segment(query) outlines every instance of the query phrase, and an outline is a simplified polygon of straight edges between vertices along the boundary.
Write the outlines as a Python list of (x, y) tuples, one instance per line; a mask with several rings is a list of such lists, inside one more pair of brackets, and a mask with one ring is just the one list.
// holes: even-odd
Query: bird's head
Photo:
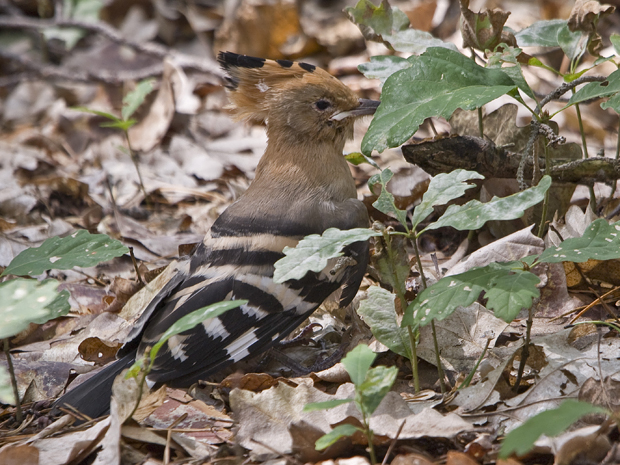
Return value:
[(267, 121), (270, 138), (294, 138), (299, 141), (320, 139), (338, 143), (350, 138), (353, 132), (353, 122), (357, 117), (374, 113), (379, 103), (371, 100), (359, 99), (348, 87), (325, 71), (310, 64), (285, 60), (269, 60), (241, 55), (229, 52), (220, 52), (217, 59), (229, 75), (227, 86), (230, 91), (229, 95), (236, 119), (259, 123)]

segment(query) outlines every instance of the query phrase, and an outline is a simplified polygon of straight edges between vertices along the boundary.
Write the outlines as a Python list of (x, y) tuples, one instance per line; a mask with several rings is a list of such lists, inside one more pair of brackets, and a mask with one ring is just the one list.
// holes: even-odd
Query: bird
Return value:
[(153, 346), (171, 325), (190, 312), (220, 301), (245, 299), (247, 303), (170, 338), (157, 355), (147, 380), (151, 386), (165, 384), (172, 387), (187, 387), (243, 359), (261, 354), (281, 341), (298, 327), (335, 291), (341, 290), (339, 304), (343, 307), (353, 301), (365, 273), (369, 255), (368, 241), (355, 242), (344, 249), (344, 254), (352, 259), (338, 273), (308, 272), (303, 278), (278, 284), (273, 280), (274, 263), (284, 256), (283, 247), (293, 247), (306, 235), (321, 234), (329, 228), (348, 229), (369, 227), (367, 208), (357, 197), (356, 186), (343, 152), (345, 142), (353, 136), (354, 121), (359, 117), (373, 114), (381, 102), (358, 98), (352, 90), (326, 71), (308, 63), (252, 57), (231, 52), (219, 52), (217, 59), (226, 74), (225, 83), (234, 119), (251, 123), (266, 123), (268, 142), (248, 189), (220, 215), (179, 271), (146, 307), (114, 361), (73, 389), (69, 390), (55, 402), (55, 408), (69, 406), (92, 418), (108, 413), (113, 379), (124, 369), (133, 364), (137, 357)]

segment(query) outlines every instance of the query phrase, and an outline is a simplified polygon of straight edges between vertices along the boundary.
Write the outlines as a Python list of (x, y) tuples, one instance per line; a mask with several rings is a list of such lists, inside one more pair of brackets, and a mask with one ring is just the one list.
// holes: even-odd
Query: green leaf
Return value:
[(219, 302), (203, 307), (188, 314), (179, 319), (164, 332), (157, 343), (150, 352), (151, 361), (155, 359), (160, 348), (169, 338), (173, 336), (189, 330), (209, 319), (215, 318), (231, 309), (247, 304), (249, 300), (243, 300), (232, 300)]
[(450, 205), (440, 219), (426, 227), (422, 232), (446, 226), (450, 226), (458, 230), (473, 230), (481, 228), (487, 221), (496, 220), (509, 220), (521, 217), (527, 209), (539, 203), (544, 199), (545, 193), (551, 185), (551, 177), (546, 175), (540, 180), (539, 185), (503, 198), (493, 197), (489, 202), (483, 203), (476, 200), (471, 201), (462, 206)]
[(536, 415), (529, 419), (506, 435), (502, 444), (499, 455), (500, 458), (507, 458), (512, 454), (523, 455), (530, 451), (533, 447), (535, 442), (543, 435), (552, 437), (560, 434), (582, 417), (589, 414), (599, 413), (610, 414), (606, 410), (588, 403), (570, 399), (563, 402), (558, 408), (545, 411)]
[(357, 386), (361, 385), (365, 380), (369, 369), (376, 358), (376, 354), (367, 346), (363, 344), (360, 344), (348, 353), (341, 361), (350, 377), (352, 382)]
[(59, 283), (54, 280), (47, 280), (41, 283), (35, 280), (27, 279), (13, 279), (0, 284), (0, 339), (12, 336), (26, 329), (31, 322), (45, 322), (54, 317), (53, 311), (48, 308), (59, 296), (56, 290)]
[(106, 118), (111, 120), (112, 121), (120, 123), (123, 122), (121, 119), (114, 115), (113, 114), (98, 110), (91, 109), (87, 107), (77, 106), (79, 107), (72, 107), (73, 110), (80, 111), (92, 114)]
[(321, 450), (325, 449), (333, 444), (343, 437), (347, 437), (351, 436), (361, 429), (349, 424), (344, 424), (336, 427), (334, 429), (317, 440), (315, 444), (315, 450)]
[(343, 10), (348, 14), (351, 21), (358, 25), (367, 40), (382, 40), (383, 36), (390, 36), (395, 32), (407, 29), (410, 25), (409, 19), (402, 11), (397, 8), (392, 8), (386, 0), (382, 1), (379, 7), (376, 6), (368, 0), (359, 0), (355, 7), (347, 7)]
[(406, 53), (422, 53), (429, 47), (446, 47), (457, 51), (454, 44), (445, 42), (432, 36), (429, 32), (412, 29), (407, 15), (397, 8), (390, 6), (387, 0), (383, 0), (378, 7), (367, 0), (360, 0), (355, 7), (344, 8), (351, 21), (358, 25), (365, 38), (372, 41), (385, 42), (395, 50)]
[[(509, 46), (505, 43), (501, 43), (495, 49), (499, 51), (491, 52), (487, 52), (488, 61), (487, 64), (487, 68), (492, 69), (500, 69), (511, 77), (520, 90), (533, 99), (536, 100), (535, 94), (531, 88), (523, 75), (521, 65), (517, 58), (521, 54), (522, 49)], [(511, 64), (512, 66), (501, 67), (505, 63)]]
[(154, 89), (154, 79), (147, 79), (138, 83), (133, 91), (129, 92), (123, 99), (122, 118), (125, 122), (129, 119), (144, 101), (147, 95), (151, 93)]
[(382, 213), (394, 215), (403, 226), (407, 229), (406, 211), (398, 209), (395, 204), (394, 196), (387, 190), (387, 185), (393, 176), (392, 172), (388, 167), (386, 169), (375, 175), (368, 182), (370, 190), (374, 191), (375, 184), (380, 184), (382, 187), (378, 199), (373, 204), (374, 207)]
[(432, 178), (428, 188), (422, 199), (421, 203), (415, 207), (412, 217), (412, 231), (419, 225), (419, 223), (431, 214), (434, 206), (443, 205), (454, 199), (461, 197), (467, 190), (476, 186), (466, 182), (472, 179), (483, 179), (485, 177), (476, 172), (458, 169), (448, 173), (442, 173)]
[(0, 402), (7, 404), (16, 405), (16, 400), (14, 396), (13, 390), (11, 386), (10, 376), (3, 366), (0, 366)]
[(375, 168), (380, 169), (376, 162), (369, 157), (359, 152), (353, 152), (345, 155), (345, 159), (350, 163), (357, 166), (358, 165), (365, 163), (369, 164)]
[(62, 238), (57, 236), (47, 239), (40, 247), (26, 249), (14, 258), (2, 274), (2, 276), (10, 274), (25, 276), (26, 275), (38, 275), (50, 269), (70, 269), (76, 266), (89, 267), (122, 255), (128, 253), (128, 249), (118, 241), (103, 234), (91, 234), (85, 230), (78, 230), (69, 236)]
[(538, 262), (555, 263), (568, 261), (579, 263), (584, 262), (590, 259), (607, 260), (620, 258), (620, 222), (609, 225), (605, 219), (600, 218), (596, 220), (588, 226), (582, 237), (566, 239), (556, 247), (549, 247), (538, 257)]
[(378, 366), (368, 371), (366, 378), (362, 384), (356, 387), (356, 399), (367, 417), (373, 414), (385, 396), (390, 390), (396, 379), (398, 372), (398, 368), (394, 367)]
[(617, 93), (609, 98), (607, 101), (601, 103), (601, 108), (606, 109), (610, 108), (616, 112), (616, 113), (620, 113), (620, 93)]
[(382, 101), (362, 142), (362, 153), (369, 154), (374, 150), (382, 151), (389, 147), (397, 147), (411, 137), (426, 118), (436, 116), (447, 118), (458, 108), (469, 110), (477, 108), (517, 88), (513, 80), (500, 69), (485, 69), (464, 55), (449, 49), (433, 47), (428, 49), (422, 56), (410, 56), (411, 67), (396, 72), (388, 78), (383, 89)]
[[(607, 81), (603, 82), (591, 82), (586, 84), (580, 89), (572, 95), (569, 101), (563, 109), (567, 108), (572, 105), (585, 101), (593, 99), (607, 97), (616, 94), (620, 91), (620, 70), (616, 70), (607, 77)], [(601, 107), (606, 108), (611, 105), (602, 104)], [(613, 105), (611, 107), (615, 109)]]
[(520, 270), (513, 270), (513, 273), (497, 277), (493, 282), (493, 287), (484, 295), (488, 300), (486, 307), (494, 311), (495, 316), (508, 323), (512, 322), (523, 308), (530, 308), (532, 305), (532, 299), (540, 297), (540, 291), (536, 286), (541, 282), (538, 277), (531, 272)]
[[(103, 2), (99, 0), (65, 0), (63, 3), (63, 14), (64, 18), (76, 19), (86, 22), (95, 22), (98, 20), (100, 11), (103, 6)], [(73, 49), (77, 43), (86, 33), (82, 28), (49, 27), (42, 30), (42, 33), (46, 40), (57, 39), (65, 42), (65, 46), (67, 50)]]
[(616, 55), (620, 55), (620, 35), (614, 33), (612, 34), (611, 34), (609, 38), (614, 49)]
[(390, 75), (396, 72), (411, 67), (411, 62), (401, 57), (395, 56), (372, 56), (369, 63), (363, 63), (358, 66), (359, 71), (368, 79), (379, 79), (382, 86)]
[(546, 20), (538, 21), (523, 29), (515, 34), (519, 47), (529, 46), (550, 47), (559, 47), (558, 35), (563, 28), (567, 27), (567, 20), (556, 19), (554, 20)]
[(428, 49), (432, 47), (437, 47), (449, 49), (458, 52), (457, 46), (450, 42), (445, 42), (438, 38), (434, 37), (431, 33), (415, 29), (409, 28), (397, 32), (390, 36), (383, 36), (384, 40), (390, 44), (393, 49), (401, 52), (419, 55), (423, 53)]
[[(70, 293), (66, 290), (61, 290), (56, 296), (52, 302), (45, 307), (48, 311), (48, 315), (44, 317), (37, 319), (32, 320), (32, 323), (43, 324), (48, 321), (68, 314), (70, 310), (70, 305), (69, 301)], [(47, 282), (47, 280), (42, 282)], [(55, 282), (57, 281), (51, 280)]]
[(308, 412), (320, 410), (325, 410), (337, 407), (337, 406), (352, 402), (353, 402), (353, 399), (335, 399), (330, 401), (312, 403), (306, 404), (303, 409), (303, 412)]
[[(152, 366), (160, 349), (167, 341), (171, 337), (193, 328), (197, 325), (209, 319), (217, 317), (222, 314), (231, 309), (247, 304), (248, 300), (232, 300), (220, 302), (203, 307), (188, 314), (176, 321), (160, 338), (150, 351), (149, 356), (151, 366)], [(130, 368), (125, 378), (136, 377), (144, 365), (144, 361), (138, 358)], [(148, 367), (147, 371), (151, 370)]]
[(138, 122), (134, 119), (130, 119), (126, 121), (119, 121), (106, 123), (106, 122), (100, 124), (100, 127), (107, 128), (112, 128), (119, 129), (123, 131), (126, 131)]
[(405, 328), (401, 328), (397, 318), (394, 300), (396, 296), (388, 291), (376, 286), (371, 286), (368, 290), (368, 298), (360, 303), (358, 313), (364, 321), (370, 327), (375, 338), (394, 352), (411, 359), (412, 355), (408, 332)]
[(335, 228), (329, 228), (321, 235), (310, 235), (301, 240), (295, 248), (285, 247), (283, 252), (286, 256), (275, 263), (274, 282), (281, 283), (291, 279), (302, 279), (309, 271), (320, 272), (327, 266), (329, 260), (343, 255), (342, 249), (346, 246), (355, 242), (365, 241), (372, 237), (381, 235), (381, 233), (363, 228), (359, 228), (348, 230), (339, 230)]
[[(517, 305), (528, 302), (528, 296), (538, 297), (539, 292), (536, 286), (540, 280), (532, 273), (533, 278), (520, 276), (524, 274), (532, 274), (521, 269), (523, 265), (519, 262), (509, 262), (507, 263), (492, 263), (484, 267), (472, 269), (463, 273), (444, 277), (434, 284), (421, 292), (407, 308), (402, 323), (403, 327), (407, 325), (415, 327), (424, 326), (435, 320), (442, 320), (451, 315), (458, 306), (467, 307), (477, 300), (482, 291), (486, 291), (487, 306), (494, 309), (505, 321), (513, 321), (505, 319), (522, 309)], [(509, 286), (508, 279), (513, 279), (523, 287)], [(501, 287), (496, 291), (492, 291), (497, 285)]]
[(407, 239), (403, 236), (391, 234), (386, 230), (382, 230), (383, 237), (375, 242), (375, 252), (372, 258), (375, 266), (379, 274), (379, 278), (381, 282), (389, 284), (397, 295), (405, 295), (406, 291), (406, 281), (409, 275), (411, 268), (408, 255), (403, 252), (406, 247)]
[(571, 61), (577, 60), (579, 58), (585, 53), (587, 45), (587, 36), (580, 32), (571, 32), (567, 25), (559, 29), (557, 38), (559, 46), (561, 47), (563, 51)]

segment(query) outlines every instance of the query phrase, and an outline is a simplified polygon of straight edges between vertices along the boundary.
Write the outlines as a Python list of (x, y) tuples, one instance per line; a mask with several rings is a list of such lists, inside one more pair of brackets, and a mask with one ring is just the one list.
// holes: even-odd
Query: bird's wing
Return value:
[[(243, 224), (249, 222), (248, 217), (240, 218), (232, 213), (222, 215), (214, 225), (210, 233), (193, 255), (189, 273), (153, 315), (143, 335), (138, 354), (142, 354), (147, 347), (155, 344), (163, 332), (184, 315), (210, 304), (226, 300), (249, 300), (247, 304), (206, 321), (190, 330), (171, 338), (158, 354), (149, 377), (150, 381), (182, 386), (187, 385), (249, 356), (261, 353), (289, 334), (332, 293), (344, 284), (348, 285), (341, 300), (351, 301), (365, 271), (368, 243), (352, 244), (346, 253), (354, 256), (357, 263), (334, 275), (327, 272), (309, 273), (301, 279), (278, 284), (273, 281), (274, 263), (283, 256), (283, 246), (294, 246), (300, 237), (291, 235), (290, 223), (280, 227), (262, 218), (265, 229), (253, 234), (243, 235)], [(337, 226), (360, 226), (342, 224), (346, 215), (339, 214)], [(322, 229), (325, 225), (321, 224), (312, 228)]]

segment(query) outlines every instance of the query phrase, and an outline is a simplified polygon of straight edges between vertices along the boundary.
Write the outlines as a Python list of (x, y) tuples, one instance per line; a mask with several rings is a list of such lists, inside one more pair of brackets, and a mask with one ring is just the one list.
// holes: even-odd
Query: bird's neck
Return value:
[(357, 197), (355, 185), (348, 165), (343, 155), (344, 137), (342, 141), (324, 140), (294, 140), (274, 137), (270, 134), (267, 148), (257, 167), (255, 178), (251, 186), (251, 190), (268, 190), (274, 193), (290, 191), (297, 197), (306, 195), (318, 200), (334, 201), (338, 202)]

